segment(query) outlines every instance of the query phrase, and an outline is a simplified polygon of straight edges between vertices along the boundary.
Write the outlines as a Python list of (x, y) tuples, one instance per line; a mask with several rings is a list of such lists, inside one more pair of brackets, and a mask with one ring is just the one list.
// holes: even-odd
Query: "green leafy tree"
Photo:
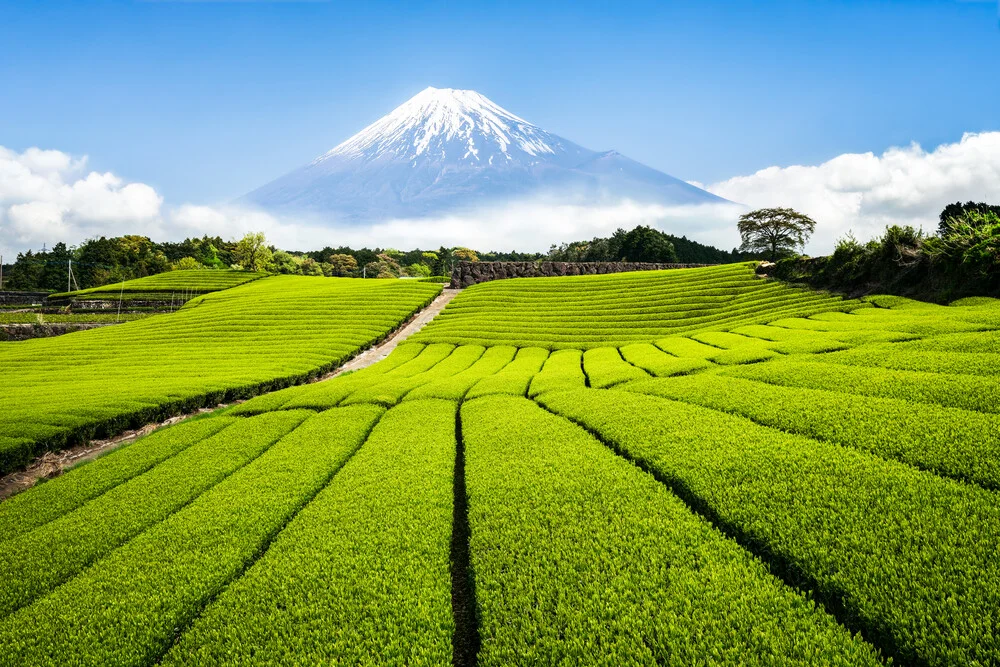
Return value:
[(431, 274), (431, 268), (425, 264), (419, 263), (414, 263), (405, 268), (408, 276), (415, 277), (429, 277)]
[(985, 279), (995, 281), (1000, 280), (1000, 214), (992, 210), (971, 209), (958, 216), (948, 219), (947, 233), (926, 240), (923, 247), (926, 254), (949, 271), (969, 277), (974, 281), (981, 282)]
[(738, 227), (742, 240), (741, 251), (767, 254), (770, 261), (793, 254), (796, 248), (803, 247), (815, 230), (816, 222), (807, 216), (789, 208), (766, 208), (752, 211), (739, 217)]
[(300, 265), (295, 256), (288, 252), (279, 250), (273, 253), (272, 262), (272, 267), (275, 272), (281, 274), (296, 274), (300, 272)]
[(368, 278), (398, 278), (402, 269), (397, 262), (390, 256), (384, 253), (377, 254), (377, 260), (369, 263), (365, 265), (365, 273)]
[[(938, 232), (942, 238), (952, 231), (954, 223), (959, 223), (964, 229), (971, 225), (976, 225), (981, 221), (988, 220), (987, 214), (991, 213), (995, 216), (1000, 216), (1000, 205), (993, 205), (983, 202), (969, 201), (963, 204), (959, 201), (948, 205), (940, 213)], [(980, 215), (969, 216), (967, 213), (975, 213)]]
[(196, 270), (206, 268), (193, 257), (187, 256), (189, 257), (184, 257), (174, 263), (173, 266), (174, 270)]
[(452, 252), (452, 256), (455, 261), (460, 261), (479, 262), (479, 257), (474, 250), (464, 247), (455, 247)]
[(273, 261), (273, 254), (267, 243), (263, 232), (247, 233), (238, 243), (234, 252), (234, 259), (244, 270), (254, 272), (267, 270)]
[(300, 269), (302, 275), (309, 276), (324, 276), (322, 265), (311, 257), (307, 257), (302, 262)]
[(677, 262), (677, 258), (674, 247), (667, 235), (649, 226), (638, 226), (627, 232), (622, 229), (617, 230), (607, 243), (607, 252), (610, 260), (617, 261), (661, 263)]
[(42, 253), (34, 253), (30, 250), (23, 253), (19, 253), (13, 266), (5, 276), (5, 288), (19, 290), (39, 289), (42, 285), (42, 280), (45, 267)]
[(332, 269), (332, 275), (342, 277), (351, 275), (358, 269), (358, 262), (352, 255), (340, 253), (329, 255), (328, 262)]

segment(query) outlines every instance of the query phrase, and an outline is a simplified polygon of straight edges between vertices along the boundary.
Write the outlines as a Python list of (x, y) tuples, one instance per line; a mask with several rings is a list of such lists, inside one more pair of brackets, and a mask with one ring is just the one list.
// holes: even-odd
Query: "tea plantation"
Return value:
[[(429, 325), (378, 364), (331, 379), (263, 394), (218, 413), (165, 428), (0, 503), (0, 665), (702, 665), (1000, 665), (1000, 301), (976, 299), (940, 306), (891, 297), (850, 300), (755, 278), (751, 264), (661, 272), (498, 281), (467, 288)], [(0, 401), (3, 435), (29, 453), (56, 440), (47, 428), (84, 429), (116, 416), (217, 396), (238, 397), (318, 372), (380, 337), (436, 294), (438, 288), (413, 282), (269, 278), (195, 299), (177, 313), (56, 339), (0, 346), (0, 363), (20, 369)]]
[(76, 291), (52, 294), (49, 299), (57, 302), (75, 299), (131, 299), (169, 296), (171, 294), (204, 294), (234, 287), (263, 278), (268, 274), (230, 270), (184, 270), (166, 272), (132, 280)]
[[(440, 286), (409, 281), (367, 281), (276, 276), (193, 298), (181, 310), (101, 329), (0, 345), (0, 368), (4, 368), (4, 386), (0, 396), (0, 475), (21, 466), (42, 451), (117, 432), (198, 407), (242, 398), (317, 376), (378, 341), (439, 294)], [(183, 274), (212, 274), (208, 271), (177, 271)]]

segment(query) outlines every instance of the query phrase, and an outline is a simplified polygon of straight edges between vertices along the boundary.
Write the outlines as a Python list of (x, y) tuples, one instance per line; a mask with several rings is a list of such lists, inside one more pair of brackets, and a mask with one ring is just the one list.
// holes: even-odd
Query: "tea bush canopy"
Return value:
[(365, 281), (350, 279), (278, 276), (252, 280), (253, 275), (239, 272), (177, 271), (141, 279), (160, 288), (169, 277), (242, 276), (252, 282), (196, 297), (176, 311), (110, 327), (56, 337), (0, 344), (0, 368), (16, 370), (5, 374), (5, 387), (0, 397), (0, 471), (7, 472), (27, 464), (33, 456), (96, 436), (100, 437), (203, 406), (249, 397), (263, 391), (311, 379), (341, 364), (362, 349), (380, 341), (438, 294), (441, 286), (413, 281)]

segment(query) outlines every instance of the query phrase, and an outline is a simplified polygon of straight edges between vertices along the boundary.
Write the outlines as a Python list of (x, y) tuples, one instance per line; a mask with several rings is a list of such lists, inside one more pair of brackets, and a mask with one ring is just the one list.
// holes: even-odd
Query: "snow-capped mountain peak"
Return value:
[(410, 160), (425, 157), (432, 159), (445, 159), (452, 156), (464, 161), (483, 162), (501, 156), (506, 160), (555, 153), (559, 145), (552, 136), (531, 123), (504, 109), (476, 91), (428, 87), (385, 116), (315, 160), (314, 165), (335, 157), (370, 160), (387, 157)]
[(311, 214), (338, 221), (368, 222), (393, 218), (427, 216), (455, 210), (489, 206), (523, 197), (544, 197), (548, 201), (585, 203), (627, 200), (650, 203), (687, 204), (724, 201), (714, 195), (613, 152), (598, 153), (553, 134), (508, 111), (476, 91), (429, 87), (325, 154), (244, 196), (243, 201), (266, 210)]

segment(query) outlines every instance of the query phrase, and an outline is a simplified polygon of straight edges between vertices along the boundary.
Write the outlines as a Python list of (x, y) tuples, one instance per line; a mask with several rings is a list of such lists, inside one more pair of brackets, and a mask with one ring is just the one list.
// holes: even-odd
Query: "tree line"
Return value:
[(737, 249), (726, 251), (688, 239), (684, 236), (679, 237), (665, 233), (648, 226), (640, 225), (629, 231), (618, 228), (610, 238), (596, 237), (589, 241), (577, 241), (551, 246), (546, 258), (556, 261), (581, 262), (616, 261), (662, 263), (712, 264), (729, 263), (757, 258), (758, 254)]
[(381, 278), (448, 276), (458, 261), (607, 261), (705, 263), (725, 263), (750, 258), (748, 254), (735, 250), (727, 252), (681, 237), (666, 234), (647, 226), (638, 226), (630, 231), (619, 229), (610, 237), (553, 245), (547, 253), (483, 252), (460, 246), (403, 251), (391, 248), (326, 247), (312, 251), (286, 251), (271, 245), (262, 233), (251, 233), (236, 241), (207, 235), (178, 242), (157, 242), (140, 235), (92, 238), (74, 247), (60, 241), (49, 249), (19, 253), (14, 263), (3, 267), (3, 289), (66, 291), (71, 267), (75, 281), (69, 287), (89, 288), (169, 271), (230, 268), (242, 270), (315, 276)]
[(862, 242), (850, 234), (838, 241), (833, 253), (827, 257), (805, 258), (790, 256), (778, 262), (774, 273), (776, 277), (852, 294), (886, 293), (944, 302), (964, 296), (1000, 296), (1000, 206), (972, 201), (947, 205), (941, 213), (937, 233), (929, 233), (911, 226), (888, 225), (881, 236)]

